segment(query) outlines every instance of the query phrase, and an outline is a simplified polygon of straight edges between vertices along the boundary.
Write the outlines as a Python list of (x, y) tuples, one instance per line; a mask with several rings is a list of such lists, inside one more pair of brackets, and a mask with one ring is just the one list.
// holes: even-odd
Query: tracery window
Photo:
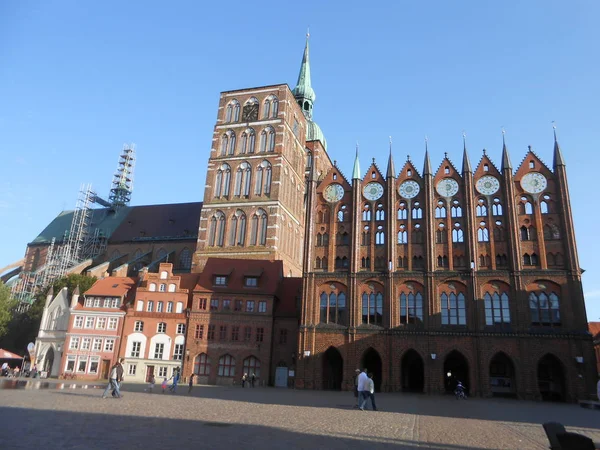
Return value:
[(407, 213), (406, 204), (403, 202), (401, 202), (397, 211), (397, 219), (400, 220), (406, 220), (407, 218)]
[(385, 220), (385, 212), (382, 204), (378, 204), (377, 207), (377, 209), (375, 214), (375, 218), (377, 221), (381, 221)]
[(439, 200), (441, 201), (438, 201), (438, 205), (435, 210), (435, 218), (445, 218), (446, 216), (446, 208), (443, 201)]
[(480, 222), (480, 226), (478, 229), (477, 234), (478, 238), (478, 242), (489, 242), (489, 231), (487, 227), (485, 222)]
[(486, 292), (484, 295), (486, 326), (495, 325), (510, 324), (509, 295), (505, 292), (500, 293), (498, 292)]
[(368, 295), (365, 291), (362, 295), (362, 323), (382, 326), (383, 308), (383, 294), (379, 292), (372, 292)]
[(560, 313), (560, 300), (558, 295), (554, 292), (547, 293), (543, 291), (538, 293), (532, 291), (529, 295), (529, 304), (532, 324), (536, 325), (551, 326), (561, 324)]
[(496, 257), (496, 266), (500, 267), (504, 267), (508, 266), (508, 260), (506, 254), (497, 254)]
[(259, 208), (253, 216), (251, 222), (251, 232), (250, 245), (266, 245), (267, 230), (268, 222), (267, 214), (264, 210)]
[(492, 214), (495, 216), (499, 216), (503, 214), (503, 210), (502, 205), (500, 199), (496, 197), (495, 199), (494, 197), (492, 208)]
[(275, 131), (272, 127), (268, 126), (261, 133), (260, 152), (274, 152), (275, 146)]
[(538, 257), (536, 253), (532, 253), (531, 255), (527, 253), (526, 252), (523, 256), (523, 265), (526, 266), (537, 266), (538, 264)]
[(241, 153), (244, 154), (248, 153), (251, 154), (255, 152), (255, 143), (256, 137), (254, 129), (248, 128), (242, 133), (241, 140)]
[(528, 227), (523, 225), (520, 229), (520, 236), (522, 241), (535, 241), (536, 239), (536, 231), (535, 227), (532, 226)]
[(484, 217), (487, 216), (487, 207), (486, 203), (484, 199), (479, 199), (476, 208), (476, 216), (480, 217)]
[(278, 114), (278, 98), (274, 95), (270, 95), (265, 101), (263, 108), (263, 119), (276, 118)]
[(231, 355), (227, 354), (220, 357), (218, 367), (218, 376), (231, 377), (235, 376), (235, 359)]
[(519, 214), (533, 214), (533, 209), (532, 204), (526, 196), (522, 196), (519, 203), (518, 204)]
[(406, 230), (404, 224), (400, 224), (400, 231), (398, 231), (397, 242), (399, 244), (407, 244), (408, 242), (408, 235)]
[(458, 295), (453, 292), (449, 294), (443, 292), (440, 297), (441, 303), (441, 311), (442, 325), (466, 325), (466, 310), (465, 297), (463, 293), (458, 293)]
[(346, 296), (345, 292), (340, 292), (336, 290), (329, 293), (322, 292), (320, 296), (320, 323), (335, 323), (341, 325), (347, 325), (347, 313)]
[(423, 242), (423, 233), (421, 229), (420, 228), (420, 224), (415, 224), (414, 228), (412, 231), (412, 243), (415, 244), (422, 244)]
[(181, 252), (180, 254), (179, 261), (179, 268), (182, 270), (188, 270), (191, 268), (191, 264), (192, 258), (191, 252), (188, 248), (184, 248)]
[(257, 167), (257, 170), (255, 182), (255, 195), (262, 195), (262, 193), (268, 194), (270, 193), (271, 177), (271, 164), (265, 160)]
[(243, 360), (243, 373), (247, 373), (250, 377), (253, 373), (257, 378), (260, 377), (260, 371), (261, 365), (259, 359), (253, 356), (251, 356)]
[(249, 163), (243, 161), (238, 168), (236, 175), (234, 191), (234, 195), (239, 196), (243, 195), (245, 196), (249, 196), (250, 192), (252, 169)]
[(214, 196), (217, 197), (225, 196), (225, 197), (229, 196), (230, 190), (231, 168), (226, 162), (219, 167), (215, 179), (215, 187)]
[(420, 324), (423, 320), (423, 297), (421, 292), (414, 293), (410, 291), (407, 295), (405, 292), (401, 292), (400, 297), (400, 323), (405, 324)]
[(419, 202), (415, 202), (413, 207), (412, 210), (412, 219), (422, 219), (422, 209)]
[(370, 245), (371, 239), (371, 233), (369, 227), (370, 226), (365, 226), (362, 233), (361, 237), (362, 237), (361, 245), (365, 246)]
[(459, 243), (464, 242), (464, 233), (461, 227), (461, 224), (457, 222), (455, 225), (454, 229), (452, 231), (452, 241), (455, 243)]
[(241, 210), (237, 210), (231, 219), (230, 230), (229, 245), (234, 246), (242, 246), (245, 244), (246, 226), (246, 217), (245, 213)]
[(447, 255), (439, 255), (437, 258), (437, 267), (440, 268), (445, 268), (449, 267), (449, 261)]
[(363, 208), (362, 216), (362, 220), (365, 221), (370, 221), (371, 219), (371, 214), (370, 205), (366, 204), (365, 204)]
[(458, 201), (459, 200), (453, 200), (453, 203), (451, 209), (451, 217), (455, 218), (462, 217), (462, 209)]
[(479, 256), (479, 267), (481, 267), (485, 268), (490, 267), (491, 263), (491, 261), (489, 255), (483, 255), (483, 254)]
[(560, 239), (560, 231), (557, 225), (553, 224), (546, 224), (543, 228), (544, 239), (547, 240), (556, 240)]
[(210, 359), (206, 353), (198, 354), (194, 360), (194, 374), (204, 376), (210, 375)]
[(382, 227), (381, 225), (377, 227), (378, 231), (377, 230), (375, 238), (376, 242), (376, 245), (384, 245), (385, 243), (385, 234), (383, 230), (383, 225)]
[(224, 242), (224, 236), (226, 223), (225, 214), (221, 211), (217, 211), (213, 216), (210, 222), (209, 237), (209, 246), (223, 246)]

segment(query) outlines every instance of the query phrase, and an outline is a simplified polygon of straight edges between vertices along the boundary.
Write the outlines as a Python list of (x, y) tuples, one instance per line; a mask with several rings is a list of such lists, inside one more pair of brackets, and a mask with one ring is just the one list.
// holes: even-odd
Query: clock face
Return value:
[(459, 188), (458, 182), (451, 178), (445, 178), (438, 183), (436, 187), (437, 192), (443, 197), (452, 197), (458, 192)]
[(344, 193), (344, 189), (339, 183), (333, 183), (327, 186), (323, 192), (323, 195), (326, 201), (333, 203), (339, 201), (343, 197)]
[(254, 121), (258, 120), (258, 104), (248, 104), (250, 105), (245, 105), (243, 108), (242, 119), (247, 122)]
[(420, 191), (420, 187), (418, 183), (414, 181), (410, 180), (401, 184), (398, 191), (401, 196), (406, 199), (410, 199), (416, 197)]
[(534, 194), (542, 192), (547, 186), (547, 181), (545, 177), (541, 173), (537, 172), (532, 172), (523, 176), (521, 180), (521, 186), (526, 192)]
[(498, 191), (500, 186), (499, 181), (495, 177), (488, 175), (482, 177), (477, 181), (476, 186), (477, 191), (484, 195), (492, 195)]
[(381, 184), (374, 182), (369, 182), (363, 189), (363, 194), (365, 198), (369, 200), (374, 201), (380, 198), (383, 194), (383, 187)]

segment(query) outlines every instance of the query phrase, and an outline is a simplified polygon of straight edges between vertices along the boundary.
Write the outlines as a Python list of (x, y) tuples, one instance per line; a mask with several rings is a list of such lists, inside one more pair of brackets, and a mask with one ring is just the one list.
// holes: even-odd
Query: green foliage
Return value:
[[(7, 333), (3, 336), (1, 331), (2, 329), (2, 313), (0, 310), (0, 347), (19, 353), (23, 353), (26, 347), (29, 342), (34, 342), (38, 334), (44, 307), (47, 294), (50, 288), (49, 286), (36, 296), (34, 301), (29, 309), (23, 313), (12, 313), (12, 318), (7, 325)], [(68, 297), (69, 299), (78, 285), (81, 295), (86, 291), (96, 282), (96, 278), (78, 274), (71, 274), (56, 280), (53, 284), (53, 291), (55, 296), (64, 287), (68, 287)], [(2, 308), (1, 295), (1, 288), (0, 291), (0, 309)]]
[(11, 298), (11, 292), (10, 288), (0, 281), (0, 339), (9, 332), (9, 324), (13, 315), (13, 311), (16, 304)]

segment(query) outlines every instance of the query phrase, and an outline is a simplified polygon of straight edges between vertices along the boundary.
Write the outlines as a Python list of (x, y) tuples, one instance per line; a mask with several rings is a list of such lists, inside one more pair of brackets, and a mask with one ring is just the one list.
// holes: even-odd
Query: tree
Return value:
[[(29, 342), (34, 342), (38, 334), (46, 298), (50, 289), (50, 285), (37, 294), (34, 301), (28, 310), (22, 313), (16, 313), (12, 314), (12, 321), (9, 316), (8, 332), (3, 336), (1, 332), (1, 317), (0, 320), (0, 347), (19, 353), (23, 353), (26, 347)], [(70, 274), (65, 277), (60, 278), (53, 283), (53, 291), (55, 295), (64, 287), (68, 288), (69, 299), (78, 285), (81, 294), (88, 290), (97, 281), (96, 277), (90, 277), (78, 274)]]
[(0, 338), (7, 334), (9, 330), (9, 325), (12, 318), (14, 309), (17, 304), (13, 301), (11, 297), (11, 292), (10, 288), (0, 281)]

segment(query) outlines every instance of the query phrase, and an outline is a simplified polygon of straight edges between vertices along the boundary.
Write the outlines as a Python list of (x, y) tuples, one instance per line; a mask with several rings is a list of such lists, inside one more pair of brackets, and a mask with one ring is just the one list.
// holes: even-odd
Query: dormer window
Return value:
[(215, 280), (214, 284), (217, 286), (226, 286), (227, 284), (227, 277), (225, 276), (215, 276)]
[(257, 287), (258, 282), (258, 278), (256, 277), (246, 277), (245, 280), (245, 286), (248, 287)]

